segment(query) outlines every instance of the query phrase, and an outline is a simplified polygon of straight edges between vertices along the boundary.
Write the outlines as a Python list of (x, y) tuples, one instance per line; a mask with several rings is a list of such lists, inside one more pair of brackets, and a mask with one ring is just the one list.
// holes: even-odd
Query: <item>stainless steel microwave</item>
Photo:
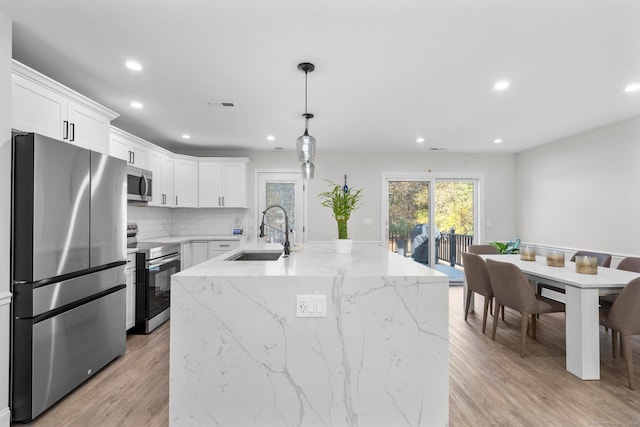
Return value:
[(127, 169), (127, 200), (131, 202), (148, 202), (152, 200), (152, 172), (147, 170), (129, 166)]

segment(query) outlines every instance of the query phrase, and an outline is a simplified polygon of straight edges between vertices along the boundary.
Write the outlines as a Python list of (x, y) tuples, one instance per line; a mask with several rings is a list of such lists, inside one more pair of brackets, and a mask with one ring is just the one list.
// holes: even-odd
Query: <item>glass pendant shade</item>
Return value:
[(315, 167), (313, 162), (307, 161), (303, 163), (302, 163), (301, 167), (303, 178), (307, 180), (313, 178), (314, 176), (314, 171)]
[(314, 137), (308, 134), (308, 132), (305, 128), (305, 133), (297, 139), (297, 143), (296, 143), (298, 155), (298, 162), (315, 162), (316, 141)]

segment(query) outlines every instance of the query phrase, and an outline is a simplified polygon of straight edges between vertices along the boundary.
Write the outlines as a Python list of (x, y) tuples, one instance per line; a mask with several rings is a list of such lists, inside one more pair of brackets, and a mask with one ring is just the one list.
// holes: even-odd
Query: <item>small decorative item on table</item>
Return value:
[(546, 262), (548, 266), (559, 267), (564, 267), (565, 263), (565, 256), (564, 252), (558, 251), (551, 251), (547, 254), (546, 258)]
[(598, 268), (598, 261), (597, 257), (582, 256), (578, 256), (575, 261), (576, 271), (577, 273), (586, 274), (597, 274)]
[(524, 261), (535, 261), (536, 259), (536, 251), (534, 247), (524, 246), (526, 247), (521, 248), (520, 251), (520, 259)]

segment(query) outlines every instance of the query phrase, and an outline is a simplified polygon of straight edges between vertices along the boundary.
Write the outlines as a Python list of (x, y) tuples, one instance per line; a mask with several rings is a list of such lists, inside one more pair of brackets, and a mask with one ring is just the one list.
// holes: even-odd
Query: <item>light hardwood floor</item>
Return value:
[[(468, 322), (463, 321), (462, 287), (451, 287), (450, 292), (450, 427), (480, 426), (640, 426), (640, 390), (631, 391), (627, 386), (624, 358), (611, 358), (610, 336), (601, 328), (601, 381), (582, 381), (565, 371), (564, 314), (541, 315), (537, 330), (537, 340), (528, 339), (525, 359), (519, 357), (519, 314), (506, 309), (506, 322), (500, 321), (496, 341), (481, 333), (482, 297), (476, 297), (476, 311), (470, 314)], [(127, 352), (32, 423), (35, 427), (64, 426), (168, 426), (168, 360), (169, 326), (168, 322), (148, 336), (130, 335), (127, 342)], [(640, 384), (640, 338), (633, 339), (636, 382)], [(490, 318), (488, 324), (488, 332), (494, 318)]]

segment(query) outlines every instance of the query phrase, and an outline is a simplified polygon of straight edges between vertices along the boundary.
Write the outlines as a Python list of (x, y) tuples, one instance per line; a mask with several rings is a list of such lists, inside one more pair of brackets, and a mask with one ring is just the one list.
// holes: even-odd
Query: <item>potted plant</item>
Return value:
[(508, 243), (504, 243), (495, 241), (490, 244), (497, 249), (500, 254), (514, 254), (518, 253), (518, 251), (520, 244), (520, 240), (518, 236), (514, 236)]
[(361, 198), (361, 189), (349, 188), (337, 184), (331, 181), (327, 180), (331, 189), (318, 195), (322, 200), (321, 205), (331, 209), (338, 226), (338, 237), (336, 240), (336, 253), (351, 253), (352, 240), (348, 236), (347, 223), (353, 210), (358, 209)]

